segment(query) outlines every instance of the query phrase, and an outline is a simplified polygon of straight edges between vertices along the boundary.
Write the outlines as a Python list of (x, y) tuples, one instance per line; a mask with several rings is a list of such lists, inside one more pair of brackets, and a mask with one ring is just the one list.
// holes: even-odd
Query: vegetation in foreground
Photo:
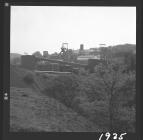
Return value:
[(45, 91), (44, 90), (45, 94), (58, 100), (78, 113), (94, 123), (96, 125), (98, 125), (111, 131), (131, 131), (131, 132), (135, 131), (135, 96), (136, 92), (135, 87), (136, 80), (135, 79), (135, 72), (131, 71), (126, 73), (124, 68), (117, 65), (109, 64), (106, 66), (100, 65), (95, 69), (95, 73), (84, 76), (77, 76), (73, 75), (69, 76), (60, 76), (50, 81)]

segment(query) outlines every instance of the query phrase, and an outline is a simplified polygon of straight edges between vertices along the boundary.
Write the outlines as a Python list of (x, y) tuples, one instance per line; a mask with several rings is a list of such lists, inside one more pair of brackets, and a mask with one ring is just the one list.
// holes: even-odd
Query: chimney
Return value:
[(48, 57), (48, 51), (43, 51), (43, 57)]
[(80, 51), (83, 51), (84, 49), (84, 45), (82, 44), (80, 44)]

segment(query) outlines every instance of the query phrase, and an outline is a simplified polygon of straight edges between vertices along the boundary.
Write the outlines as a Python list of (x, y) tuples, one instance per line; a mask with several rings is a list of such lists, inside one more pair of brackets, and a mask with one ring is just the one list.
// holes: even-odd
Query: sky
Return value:
[(36, 51), (41, 51), (39, 52), (47, 51), (50, 53), (59, 52), (62, 45), (62, 43), (68, 43), (68, 48), (75, 50), (80, 48), (80, 44), (84, 44), (84, 48), (87, 49), (97, 47), (99, 47), (99, 44), (106, 44), (106, 46), (122, 44), (128, 43), (132, 44), (136, 44), (136, 7), (113, 7), (91, 6), (92, 7), (84, 6), (11, 6), (10, 41), (10, 49), (11, 53), (18, 53), (22, 54), (26, 53), (31, 54)]

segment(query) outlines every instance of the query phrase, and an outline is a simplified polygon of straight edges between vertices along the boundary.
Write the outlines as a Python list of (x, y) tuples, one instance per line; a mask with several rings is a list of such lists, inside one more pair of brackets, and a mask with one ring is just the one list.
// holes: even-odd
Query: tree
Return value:
[(127, 95), (127, 97), (134, 96), (130, 94), (132, 93), (136, 93), (131, 91), (135, 90), (135, 74), (134, 72), (126, 73), (124, 71), (125, 67), (123, 66), (121, 66), (115, 63), (110, 63), (106, 65), (100, 64), (95, 68), (95, 72), (94, 75), (97, 80), (98, 78), (98, 83), (100, 83), (100, 85), (104, 90), (107, 94), (108, 101), (109, 105), (109, 113), (110, 127), (110, 131), (113, 131), (114, 129), (113, 124), (114, 119), (117, 109), (117, 99), (122, 96), (120, 95), (119, 97), (119, 94)]
[(131, 52), (127, 53), (124, 55), (124, 63), (128, 66), (128, 70), (135, 70), (136, 68), (136, 54), (134, 54)]
[(42, 57), (42, 53), (41, 55), (40, 51), (37, 51), (32, 54), (33, 55), (36, 57)]

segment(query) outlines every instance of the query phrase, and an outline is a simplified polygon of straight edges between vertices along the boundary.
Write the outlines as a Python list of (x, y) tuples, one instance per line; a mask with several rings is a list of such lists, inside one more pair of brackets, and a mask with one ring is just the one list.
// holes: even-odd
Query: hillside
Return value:
[(112, 46), (112, 50), (118, 52), (127, 52), (131, 51), (132, 52), (136, 52), (136, 45), (134, 44), (120, 44), (122, 45), (118, 45)]
[(93, 123), (88, 120), (84, 117), (80, 115), (57, 100), (53, 98), (51, 98), (43, 94), (41, 91), (45, 88), (46, 84), (44, 80), (45, 79), (40, 78), (40, 76), (33, 73), (35, 83), (31, 84), (26, 84), (23, 80), (24, 76), (31, 71), (18, 67), (14, 66), (10, 66), (10, 87), (11, 85), (10, 92), (10, 130), (15, 132), (19, 131), (30, 132), (41, 132), (39, 131), (46, 132), (52, 132), (50, 131), (59, 132), (88, 132), (101, 131), (101, 129), (97, 126), (93, 125)]

